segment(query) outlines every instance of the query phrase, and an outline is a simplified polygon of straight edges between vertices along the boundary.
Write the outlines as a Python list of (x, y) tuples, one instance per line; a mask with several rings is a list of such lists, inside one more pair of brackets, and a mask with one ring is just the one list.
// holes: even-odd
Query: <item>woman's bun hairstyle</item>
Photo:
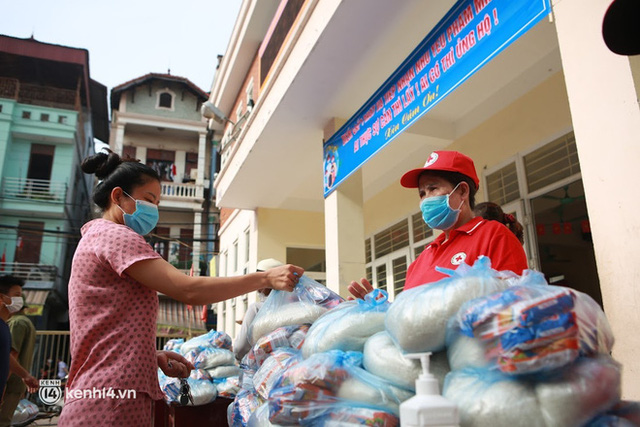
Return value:
[(477, 205), (474, 210), (475, 215), (483, 217), (484, 219), (493, 220), (500, 222), (509, 228), (512, 233), (516, 236), (521, 243), (524, 243), (524, 228), (516, 219), (513, 215), (504, 213), (502, 209), (498, 204), (491, 202), (484, 202)]
[(111, 191), (115, 188), (119, 187), (129, 194), (137, 187), (144, 184), (153, 179), (160, 182), (160, 177), (156, 171), (150, 167), (141, 163), (136, 159), (129, 158), (123, 159), (116, 153), (107, 148), (103, 148), (104, 152), (100, 152), (83, 160), (81, 168), (84, 173), (93, 174), (100, 180), (94, 190), (93, 197), (94, 203), (103, 211), (108, 208)]
[(102, 180), (117, 168), (122, 162), (120, 156), (109, 149), (105, 149), (108, 153), (101, 152), (84, 159), (81, 165), (82, 171), (88, 174), (95, 174), (98, 179)]

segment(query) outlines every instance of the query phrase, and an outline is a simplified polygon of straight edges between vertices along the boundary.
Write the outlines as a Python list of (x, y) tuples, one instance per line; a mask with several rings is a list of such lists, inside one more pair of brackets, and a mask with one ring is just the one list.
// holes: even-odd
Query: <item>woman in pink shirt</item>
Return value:
[(156, 351), (155, 334), (159, 292), (190, 305), (210, 304), (264, 288), (291, 291), (304, 271), (299, 267), (286, 265), (266, 271), (235, 277), (221, 277), (187, 276), (160, 257), (142, 237), (154, 229), (158, 220), (158, 206), (161, 193), (160, 178), (153, 169), (132, 159), (123, 159), (111, 151), (86, 158), (81, 167), (85, 173), (94, 174), (100, 180), (94, 191), (93, 201), (102, 210), (102, 217), (86, 223), (82, 228), (82, 237), (75, 252), (69, 284), (69, 311), (71, 335), (71, 363), (64, 407), (59, 422), (61, 426), (107, 425), (112, 426), (151, 426), (153, 401), (163, 398), (158, 382), (158, 366), (167, 376), (186, 377), (194, 366), (175, 352)]

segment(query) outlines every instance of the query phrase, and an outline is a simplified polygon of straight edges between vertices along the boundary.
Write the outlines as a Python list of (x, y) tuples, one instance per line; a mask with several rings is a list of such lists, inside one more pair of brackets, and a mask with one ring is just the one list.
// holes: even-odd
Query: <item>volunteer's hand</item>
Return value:
[(265, 271), (269, 289), (282, 290), (291, 292), (304, 272), (304, 269), (290, 264), (277, 267)]
[(195, 369), (194, 365), (188, 361), (181, 355), (172, 351), (157, 351), (157, 364), (168, 377), (185, 378), (189, 376), (191, 370)]
[(356, 298), (363, 299), (368, 293), (373, 291), (374, 288), (366, 278), (362, 278), (360, 283), (353, 281), (351, 283), (348, 287), (349, 292)]
[(26, 376), (28, 377), (22, 378), (22, 379), (30, 393), (34, 393), (38, 390), (39, 386), (39, 382), (36, 378), (31, 375)]

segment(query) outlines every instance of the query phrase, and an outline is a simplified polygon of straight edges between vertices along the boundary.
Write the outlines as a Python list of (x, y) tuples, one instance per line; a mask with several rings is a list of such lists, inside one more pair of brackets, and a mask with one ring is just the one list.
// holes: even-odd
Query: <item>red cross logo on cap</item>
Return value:
[(451, 258), (451, 264), (454, 265), (460, 265), (466, 259), (467, 255), (465, 252), (460, 252), (456, 254)]
[(431, 165), (436, 162), (438, 158), (438, 154), (436, 152), (432, 152), (426, 162), (424, 166), (425, 168)]

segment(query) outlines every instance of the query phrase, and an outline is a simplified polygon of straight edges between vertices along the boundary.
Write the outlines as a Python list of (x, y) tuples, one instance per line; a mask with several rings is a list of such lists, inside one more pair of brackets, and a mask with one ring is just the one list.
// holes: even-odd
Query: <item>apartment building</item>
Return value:
[(107, 87), (91, 79), (89, 69), (89, 54), (87, 50), (0, 35), (0, 250), (2, 254), (1, 272), (17, 275), (26, 279), (25, 292), (26, 302), (38, 328), (55, 328), (68, 326), (66, 306), (67, 286), (72, 255), (80, 235), (80, 226), (90, 218), (92, 179), (81, 172), (79, 165), (83, 158), (94, 153), (94, 138), (108, 141)]

